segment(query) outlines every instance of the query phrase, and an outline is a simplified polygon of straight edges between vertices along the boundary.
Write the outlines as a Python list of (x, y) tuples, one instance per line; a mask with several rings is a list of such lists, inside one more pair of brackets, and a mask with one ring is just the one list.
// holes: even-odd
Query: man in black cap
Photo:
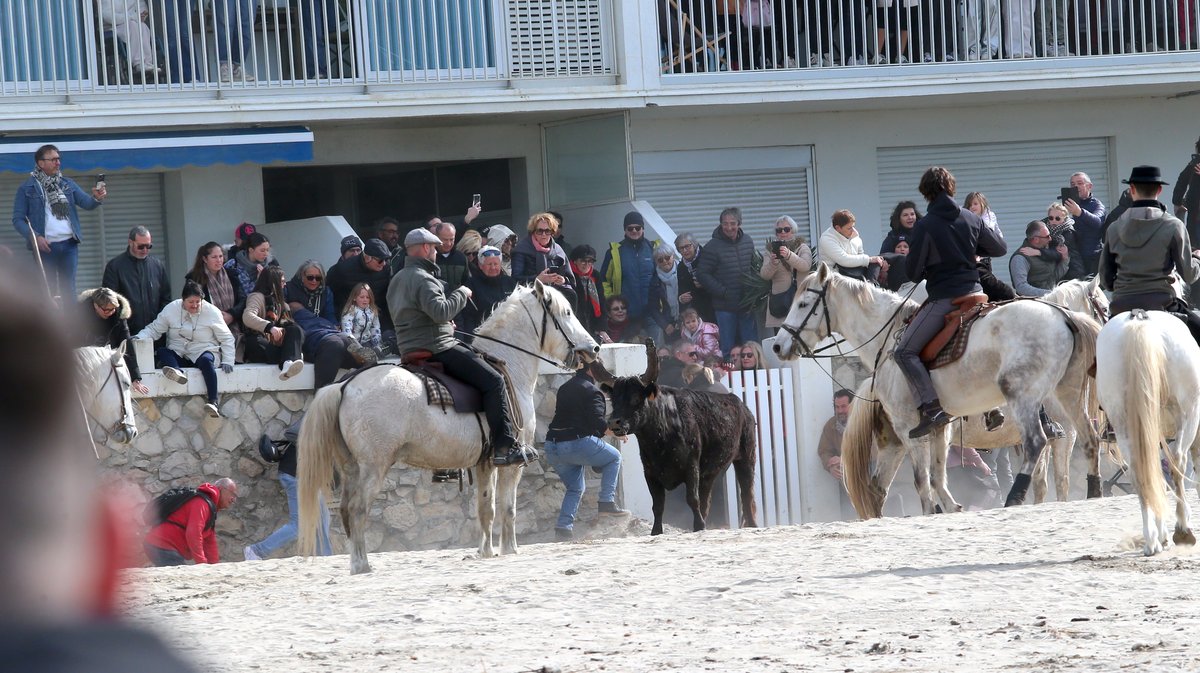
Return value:
[[(629, 319), (640, 321), (646, 316), (646, 308), (649, 302), (649, 287), (656, 268), (653, 257), (653, 249), (661, 244), (661, 240), (648, 241), (645, 237), (645, 219), (637, 210), (626, 213), (623, 221), (624, 239), (610, 243), (600, 269), (600, 276), (605, 297), (622, 294), (628, 302)], [(660, 335), (656, 340), (663, 341)]]
[(1186, 309), (1172, 291), (1172, 272), (1178, 273), (1185, 283), (1191, 284), (1200, 278), (1200, 250), (1193, 253), (1185, 225), (1158, 200), (1164, 184), (1159, 168), (1154, 166), (1135, 166), (1128, 181), (1132, 204), (1105, 232), (1098, 269), (1101, 288), (1113, 292), (1111, 307), (1113, 315), (1137, 308), (1148, 310)]
[(391, 257), (391, 251), (382, 240), (371, 238), (363, 245), (361, 254), (344, 258), (328, 270), (326, 277), (326, 283), (333, 293), (335, 312), (340, 316), (344, 311), (353, 289), (358, 283), (367, 283), (371, 288), (379, 313), (380, 326), (385, 350), (395, 350), (395, 330), (387, 302), (387, 293), (391, 275), (388, 263)]
[(340, 260), (343, 260), (360, 255), (363, 249), (362, 241), (358, 237), (350, 234), (342, 239), (340, 245)]
[[(466, 284), (448, 292), (441, 278), (441, 272), (435, 261), (442, 241), (428, 230), (418, 228), (409, 232), (404, 239), (408, 260), (403, 269), (393, 277), (388, 290), (388, 299), (400, 352), (406, 356), (426, 351), (430, 361), (441, 363), (446, 373), (479, 390), (488, 424), (494, 465), (525, 464), (536, 456), (534, 450), (519, 443), (512, 424), (511, 405), (503, 377), (474, 351), (468, 348), (455, 338), (453, 319), (466, 305), (474, 293)], [(445, 480), (445, 475), (435, 474), (435, 482)], [(364, 255), (369, 253), (370, 243)]]

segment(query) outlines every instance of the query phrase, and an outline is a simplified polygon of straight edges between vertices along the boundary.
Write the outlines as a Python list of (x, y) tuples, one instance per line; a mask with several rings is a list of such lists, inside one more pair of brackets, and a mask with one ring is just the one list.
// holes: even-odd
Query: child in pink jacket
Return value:
[(720, 359), (722, 355), (719, 345), (719, 329), (717, 325), (704, 322), (695, 309), (687, 308), (681, 314), (682, 327), (680, 338), (695, 344), (705, 359), (713, 358)]

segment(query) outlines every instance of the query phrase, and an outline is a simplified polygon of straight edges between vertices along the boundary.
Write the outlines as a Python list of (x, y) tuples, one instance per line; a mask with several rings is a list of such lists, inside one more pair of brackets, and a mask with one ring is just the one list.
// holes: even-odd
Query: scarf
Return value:
[(69, 218), (68, 200), (64, 190), (63, 178), (61, 173), (52, 176), (37, 168), (31, 174), (37, 181), (44, 191), (52, 214), (57, 218), (65, 220)]
[(552, 237), (548, 246), (542, 247), (544, 246), (539, 245), (535, 237), (531, 235), (530, 237), (530, 241), (535, 250), (544, 255), (549, 254), (553, 248), (555, 244)]
[(233, 307), (235, 294), (231, 283), (227, 274), (223, 268), (214, 273), (205, 268), (205, 286), (208, 291), (210, 302), (222, 310), (228, 311)]
[(679, 308), (678, 299), (679, 295), (678, 270), (678, 261), (670, 271), (664, 272), (655, 264), (655, 272), (662, 283), (664, 288), (665, 297), (670, 308), (670, 314), (676, 317), (679, 313)]
[(596, 282), (594, 266), (591, 271), (587, 274), (582, 273), (573, 260), (570, 264), (572, 270), (579, 283), (582, 290), (582, 294), (588, 298), (592, 308), (592, 316), (597, 318), (601, 316), (602, 312)]

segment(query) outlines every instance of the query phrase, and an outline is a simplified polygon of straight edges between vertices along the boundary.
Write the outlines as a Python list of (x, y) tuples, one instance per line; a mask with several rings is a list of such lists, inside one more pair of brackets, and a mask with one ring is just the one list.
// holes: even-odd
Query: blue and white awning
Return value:
[(175, 169), (186, 166), (201, 166), (248, 163), (265, 164), (277, 162), (300, 163), (312, 161), (313, 132), (304, 127), (273, 127), (269, 128), (235, 129), (117, 134), (71, 135), (0, 138), (0, 171), (29, 172), (34, 168), (34, 153), (41, 145), (52, 144), (59, 148), (63, 158), (63, 170), (69, 172), (117, 171), (123, 169)]

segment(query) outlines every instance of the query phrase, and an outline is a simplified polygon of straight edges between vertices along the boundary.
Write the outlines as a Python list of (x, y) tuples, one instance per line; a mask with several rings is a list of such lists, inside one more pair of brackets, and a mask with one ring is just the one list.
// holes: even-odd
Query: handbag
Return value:
[(768, 311), (770, 315), (776, 318), (785, 318), (791, 310), (797, 288), (797, 282), (794, 277), (791, 284), (784, 292), (770, 294), (768, 300)]

